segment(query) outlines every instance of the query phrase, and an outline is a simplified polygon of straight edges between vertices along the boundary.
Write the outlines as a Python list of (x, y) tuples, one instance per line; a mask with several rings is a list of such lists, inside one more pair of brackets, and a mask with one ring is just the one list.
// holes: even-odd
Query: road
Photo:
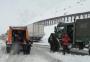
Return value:
[[(28, 55), (23, 55), (22, 53), (18, 55), (17, 53), (16, 55), (10, 54), (6, 54), (5, 52), (5, 48), (4, 45), (1, 49), (0, 54), (0, 62), (38, 62), (36, 61), (41, 62), (63, 62), (62, 59), (56, 58), (58, 57), (53, 57), (53, 53), (51, 51), (50, 53), (49, 46), (42, 45), (38, 44), (33, 44), (32, 48), (31, 49), (31, 53)], [(76, 52), (73, 54), (80, 54), (83, 55), (80, 53), (76, 53)], [(72, 54), (72, 53), (71, 52), (71, 54)]]
[(31, 51), (30, 55), (23, 55), (22, 53), (18, 55), (15, 55), (9, 54), (8, 57), (4, 62), (38, 62), (36, 61), (41, 62), (61, 62), (61, 61), (55, 58), (54, 58), (47, 53), (50, 53), (49, 48), (47, 46), (37, 45), (39, 44), (34, 44), (31, 50)]

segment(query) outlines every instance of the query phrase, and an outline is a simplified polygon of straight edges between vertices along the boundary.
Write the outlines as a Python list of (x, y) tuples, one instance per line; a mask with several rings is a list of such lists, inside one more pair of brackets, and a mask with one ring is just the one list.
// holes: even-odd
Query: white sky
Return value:
[[(65, 14), (63, 13), (65, 12), (69, 14), (69, 12), (75, 13), (76, 12), (80, 12), (89, 11), (88, 8), (90, 9), (89, 4), (90, 1), (88, 0), (0, 0), (0, 34), (3, 33), (5, 33), (8, 27), (8, 26), (13, 25), (22, 25), (31, 24), (33, 22), (48, 18), (58, 16)], [(77, 3), (77, 1), (81, 1), (81, 3)]]
[(0, 0), (0, 34), (6, 32), (8, 26), (13, 25), (22, 25), (28, 22), (29, 20), (30, 22), (28, 23), (33, 22), (32, 19), (34, 19), (36, 17), (41, 15), (45, 12), (52, 8), (53, 8), (53, 6), (59, 2), (61, 1), (59, 0)]

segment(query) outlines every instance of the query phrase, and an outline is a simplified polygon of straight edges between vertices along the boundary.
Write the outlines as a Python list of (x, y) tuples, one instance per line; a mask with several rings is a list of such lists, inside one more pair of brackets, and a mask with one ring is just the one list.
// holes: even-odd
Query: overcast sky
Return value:
[(29, 20), (30, 22), (28, 23), (33, 22), (32, 19), (34, 19), (36, 17), (41, 15), (45, 12), (49, 10), (55, 6), (53, 5), (55, 5), (60, 2), (62, 1), (60, 0), (0, 0), (0, 34), (5, 32), (6, 31), (8, 26), (13, 25), (22, 25), (28, 22)]
[[(63, 11), (64, 11), (73, 12), (69, 10), (72, 10), (70, 9), (66, 9), (68, 8), (72, 8), (75, 12), (76, 8), (75, 6), (78, 6), (78, 4), (77, 5), (75, 4), (79, 2), (76, 1), (87, 1), (85, 0), (0, 0), (0, 34), (3, 33), (5, 33), (9, 25), (10, 26), (22, 25), (31, 24), (32, 22), (39, 21), (41, 19), (47, 18), (51, 16), (51, 18), (53, 14), (54, 16), (59, 15), (63, 15)], [(80, 10), (82, 11), (82, 9), (79, 8), (81, 7), (77, 7), (80, 9), (78, 10), (76, 11), (80, 11)], [(83, 6), (82, 4), (85, 2), (81, 2), (83, 3), (78, 3), (82, 5), (81, 6)], [(86, 6), (85, 8), (83, 7), (84, 8), (83, 11), (84, 10), (88, 7)], [(88, 0), (87, 3), (87, 5), (90, 1)]]

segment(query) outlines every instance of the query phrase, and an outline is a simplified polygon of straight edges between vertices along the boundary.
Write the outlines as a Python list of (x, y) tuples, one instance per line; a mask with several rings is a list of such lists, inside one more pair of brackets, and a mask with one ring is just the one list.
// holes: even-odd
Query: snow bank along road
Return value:
[[(50, 55), (48, 53), (51, 53), (49, 52), (49, 48), (47, 48), (47, 46), (40, 46), (40, 45), (34, 44), (31, 50), (31, 54), (30, 55), (23, 55), (23, 54), (19, 54), (19, 55), (6, 54), (5, 52), (2, 52), (2, 54), (0, 55), (0, 62), (37, 62), (38, 61), (38, 62), (61, 62), (62, 61), (55, 58)], [(3, 51), (4, 51), (4, 50)]]

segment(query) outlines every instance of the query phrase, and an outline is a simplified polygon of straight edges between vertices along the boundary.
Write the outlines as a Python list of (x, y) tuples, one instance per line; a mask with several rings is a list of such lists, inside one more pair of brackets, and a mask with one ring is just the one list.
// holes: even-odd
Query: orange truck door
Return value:
[(26, 39), (29, 40), (28, 30), (26, 30)]
[(12, 30), (9, 30), (8, 33), (8, 37), (7, 44), (12, 44)]

